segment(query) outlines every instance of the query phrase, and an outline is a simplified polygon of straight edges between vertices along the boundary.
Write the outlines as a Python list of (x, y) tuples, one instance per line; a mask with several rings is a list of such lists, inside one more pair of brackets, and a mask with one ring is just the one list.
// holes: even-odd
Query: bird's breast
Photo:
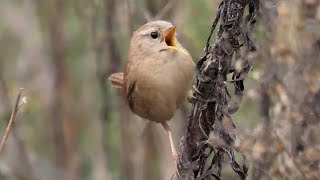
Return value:
[(194, 71), (194, 64), (191, 58), (189, 59), (182, 59), (164, 63), (163, 61), (144, 61), (144, 62), (132, 67), (128, 73), (128, 82), (127, 94), (129, 94), (128, 98), (128, 102), (131, 108), (137, 115), (150, 120), (158, 122), (162, 122), (171, 119), (178, 107), (182, 104), (191, 85)]

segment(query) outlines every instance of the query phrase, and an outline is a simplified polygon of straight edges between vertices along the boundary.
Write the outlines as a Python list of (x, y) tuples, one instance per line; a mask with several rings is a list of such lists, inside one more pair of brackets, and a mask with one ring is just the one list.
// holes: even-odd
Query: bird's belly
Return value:
[(173, 99), (169, 99), (166, 94), (165, 94), (161, 92), (144, 89), (141, 86), (139, 90), (133, 94), (134, 102), (133, 111), (139, 116), (152, 121), (159, 122), (163, 122), (171, 119), (175, 113), (176, 107)]
[[(173, 117), (176, 110), (183, 102), (185, 98), (188, 88), (184, 79), (180, 79), (174, 76), (166, 74), (167, 75), (162, 77), (158, 75), (156, 78), (149, 76), (146, 78), (141, 78), (141, 81), (136, 82), (135, 90), (132, 97), (134, 102), (133, 111), (138, 115), (149, 120), (159, 122), (163, 122), (169, 120)], [(170, 79), (167, 78), (170, 77)]]
[[(132, 93), (131, 99), (132, 105), (132, 110), (139, 116), (145, 118), (149, 120), (158, 122), (162, 122), (170, 120), (173, 116), (177, 108), (179, 108), (186, 98), (187, 93), (191, 87), (194, 69), (194, 64), (191, 59), (189, 60), (173, 61), (169, 63), (161, 64), (160, 65), (156, 64), (157, 61), (153, 61), (146, 63), (142, 63), (138, 66), (131, 69), (135, 76), (135, 87)], [(153, 66), (149, 63), (156, 63)], [(131, 74), (127, 75), (131, 77)]]

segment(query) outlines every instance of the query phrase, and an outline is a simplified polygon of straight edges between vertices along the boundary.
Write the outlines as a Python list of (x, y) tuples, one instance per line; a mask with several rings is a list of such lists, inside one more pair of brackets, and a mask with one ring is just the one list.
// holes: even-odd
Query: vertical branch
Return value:
[(130, 38), (133, 32), (133, 16), (134, 12), (133, 5), (132, 1), (134, 0), (125, 0), (127, 11), (127, 21), (128, 33), (128, 37)]
[(93, 11), (91, 22), (91, 35), (93, 44), (94, 52), (94, 58), (96, 62), (96, 75), (102, 98), (102, 107), (100, 111), (99, 119), (101, 124), (101, 136), (103, 156), (103, 162), (104, 170), (106, 173), (106, 178), (107, 180), (111, 177), (110, 173), (109, 164), (111, 157), (110, 151), (108, 147), (108, 142), (105, 137), (108, 137), (108, 128), (107, 124), (109, 124), (108, 119), (109, 115), (111, 111), (111, 107), (109, 105), (110, 100), (107, 87), (106, 88), (105, 78), (107, 70), (104, 66), (102, 62), (103, 52), (101, 40), (98, 39), (98, 34), (99, 34), (97, 22), (98, 20), (98, 7), (93, 0), (92, 5)]
[[(127, 127), (129, 115), (128, 114), (128, 109), (126, 103), (124, 99), (123, 92), (119, 91), (118, 90), (117, 95), (118, 102), (117, 111), (120, 117), (121, 145), (120, 150), (121, 148), (121, 162), (122, 168), (120, 168), (124, 171), (122, 174), (124, 179), (129, 179), (134, 177), (133, 167), (132, 162), (129, 151), (130, 147), (130, 131), (128, 127)], [(115, 0), (104, 0), (105, 10), (105, 17), (106, 27), (105, 31), (106, 35), (106, 48), (108, 56), (109, 62), (109, 67), (106, 73), (109, 75), (114, 72), (115, 72), (120, 68), (121, 56), (119, 50), (116, 45), (117, 44), (115, 30), (115, 18), (114, 16), (116, 7)], [(104, 76), (104, 80), (105, 78), (107, 76)]]
[(64, 129), (63, 122), (64, 116), (63, 118), (62, 101), (60, 95), (61, 90), (63, 86), (62, 82), (64, 82), (65, 72), (63, 63), (65, 59), (64, 43), (62, 37), (61, 33), (62, 29), (62, 25), (63, 11), (62, 12), (61, 1), (59, 5), (55, 0), (51, 0), (50, 5), (51, 9), (49, 25), (50, 23), (50, 34), (52, 50), (52, 57), (54, 73), (54, 87), (53, 104), (51, 115), (51, 119), (53, 131), (54, 148), (56, 164), (57, 167), (65, 169), (67, 165), (66, 149), (65, 135), (63, 129)]
[(66, 60), (66, 45), (64, 30), (64, 24), (63, 20), (65, 19), (64, 12), (64, 1), (60, 0), (50, 0), (49, 3), (50, 14), (49, 15), (49, 25), (50, 39), (52, 51), (52, 57), (54, 73), (54, 86), (53, 105), (51, 115), (51, 122), (52, 122), (56, 164), (58, 168), (66, 171), (65, 178), (70, 180), (77, 179), (76, 165), (74, 160), (75, 146), (75, 139), (74, 128), (76, 128), (76, 125), (72, 116), (71, 112), (72, 102), (70, 89), (70, 85), (65, 64)]
[[(244, 165), (240, 166), (235, 159), (233, 144), (236, 138), (234, 122), (230, 115), (236, 112), (239, 107), (244, 88), (243, 82), (246, 76), (252, 67), (247, 57), (250, 52), (255, 50), (254, 44), (251, 40), (250, 35), (254, 25), (257, 12), (259, 8), (259, 0), (244, 1), (238, 0), (223, 0), (220, 5), (212, 25), (205, 50), (204, 55), (197, 64), (197, 73), (196, 90), (194, 93), (194, 99), (190, 117), (189, 115), (185, 136), (181, 139), (178, 168), (182, 179), (206, 178), (213, 177), (220, 179), (225, 154), (229, 159), (230, 164), (234, 172), (242, 179), (246, 178), (248, 168)], [(210, 46), (210, 40), (213, 32), (216, 26), (220, 20), (219, 30), (214, 44)], [(227, 88), (226, 83), (233, 83), (235, 90), (235, 95), (231, 96)], [(244, 10), (247, 5), (249, 6), (249, 13), (243, 23), (243, 16)], [(208, 164), (208, 159), (212, 153), (214, 157)], [(232, 80), (227, 79), (228, 74), (232, 74)]]
[(116, 46), (117, 42), (116, 44), (115, 26), (114, 28), (116, 18), (114, 16), (116, 12), (115, 11), (116, 6), (115, 5), (115, 1), (113, 0), (105, 0), (105, 11), (106, 35), (106, 49), (108, 53), (110, 62), (109, 70), (110, 71), (106, 73), (111, 73), (117, 71), (121, 61), (120, 62), (121, 58), (120, 53), (117, 47)]

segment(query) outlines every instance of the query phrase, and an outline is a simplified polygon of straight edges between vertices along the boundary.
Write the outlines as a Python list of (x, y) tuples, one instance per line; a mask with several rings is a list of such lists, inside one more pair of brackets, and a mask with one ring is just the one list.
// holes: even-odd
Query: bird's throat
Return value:
[(165, 37), (165, 42), (167, 46), (172, 47), (176, 47), (176, 40), (174, 36), (174, 32), (170, 31)]

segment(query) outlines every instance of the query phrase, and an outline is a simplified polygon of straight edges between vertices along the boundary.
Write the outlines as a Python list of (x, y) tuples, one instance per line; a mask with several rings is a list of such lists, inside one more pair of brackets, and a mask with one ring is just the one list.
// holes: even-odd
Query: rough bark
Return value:
[[(230, 165), (236, 174), (242, 179), (246, 179), (248, 167), (244, 164), (241, 167), (235, 160), (233, 144), (236, 138), (235, 129), (235, 125), (230, 115), (236, 112), (239, 107), (244, 88), (243, 80), (251, 69), (252, 65), (248, 58), (250, 52), (255, 51), (255, 47), (250, 36), (255, 20), (259, 6), (259, 0), (249, 0), (245, 1), (237, 0), (223, 0), (218, 9), (216, 17), (212, 25), (205, 49), (204, 55), (197, 64), (197, 72), (196, 89), (193, 95), (194, 99), (185, 134), (180, 143), (179, 161), (178, 166), (180, 177), (183, 179), (211, 179), (212, 176), (217, 179), (221, 179), (221, 172), (224, 164), (225, 154), (229, 159)], [(216, 26), (220, 21), (220, 24), (216, 39), (214, 43), (210, 45), (210, 40)], [(235, 89), (235, 93), (232, 97), (228, 91), (227, 87), (227, 83), (233, 84)], [(244, 8), (249, 5), (249, 13), (243, 22)], [(232, 74), (232, 80), (227, 79), (228, 74)], [(214, 158), (210, 158), (212, 154)]]

